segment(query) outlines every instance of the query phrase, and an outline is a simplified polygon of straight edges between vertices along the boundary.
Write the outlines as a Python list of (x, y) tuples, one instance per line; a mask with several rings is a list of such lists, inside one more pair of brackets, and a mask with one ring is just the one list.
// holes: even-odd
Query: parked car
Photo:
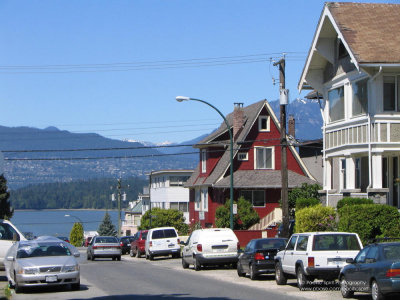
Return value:
[[(288, 235), (289, 237), (293, 234), (295, 225), (295, 220), (289, 220), (289, 235)], [(281, 223), (278, 228), (278, 231), (275, 237), (283, 238), (281, 237), (283, 237), (282, 233), (283, 229), (283, 223)]]
[(66, 242), (70, 243), (69, 239), (67, 238), (69, 237), (59, 236), (57, 238)]
[(119, 240), (115, 237), (111, 236), (96, 236), (92, 238), (92, 239), (87, 249), (87, 260), (95, 260), (95, 258), (112, 258), (112, 260), (121, 260), (121, 248)]
[(147, 237), (148, 231), (149, 230), (140, 230), (135, 234), (133, 239), (131, 243), (130, 255), (131, 257), (135, 256), (138, 258), (145, 254), (145, 242)]
[(394, 293), (400, 293), (400, 242), (384, 242), (371, 244), (362, 249), (354, 259), (347, 259), (348, 264), (342, 269), (339, 276), (340, 288), (343, 298), (348, 298), (353, 296), (354, 292), (371, 292), (373, 300), (384, 299), (386, 295)]
[(120, 237), (121, 254), (123, 255), (130, 252), (130, 244), (134, 237), (132, 236), (122, 236), (124, 237)]
[(89, 236), (85, 239), (84, 244), (83, 246), (85, 247), (88, 247), (93, 237), (91, 236)]
[(260, 239), (254, 239), (249, 242), (245, 247), (244, 251), (239, 251), (240, 255), (239, 256), (237, 267), (237, 272), (239, 277), (243, 277), (248, 273), (251, 280), (256, 279), (258, 275), (264, 274), (275, 273), (275, 262), (274, 260), (276, 253), (284, 248), (288, 240), (284, 238), (262, 238)]
[(296, 277), (298, 286), (301, 291), (310, 282), (317, 278), (327, 281), (332, 281), (338, 278), (340, 269), (346, 265), (346, 260), (350, 258), (354, 258), (362, 247), (361, 241), (356, 233), (338, 232), (310, 232), (306, 233), (298, 233), (292, 235), (285, 249), (277, 253), (275, 257), (275, 278), (278, 285), (285, 285), (288, 277)]
[(27, 239), (24, 236), (10, 221), (6, 220), (1, 220), (0, 218), (0, 269), (4, 268), (4, 266), (3, 262), (7, 252), (10, 247), (17, 241), (22, 241)]
[(80, 256), (79, 251), (69, 243), (60, 241), (59, 239), (52, 237), (46, 237), (42, 239), (28, 240), (16, 242), (7, 252), (5, 261), (6, 275), (10, 286), (14, 287), (16, 293), (20, 292), (22, 288), (31, 287), (60, 285), (66, 285), (70, 284), (73, 290), (80, 290), (80, 269), (76, 257)]
[(188, 268), (190, 264), (194, 265), (194, 270), (199, 271), (203, 265), (234, 264), (235, 268), (238, 261), (238, 250), (240, 247), (238, 240), (234, 232), (228, 228), (212, 228), (210, 229), (199, 229), (192, 232), (186, 243), (181, 242), (184, 246), (182, 250), (182, 265), (184, 269)]
[(180, 246), (177, 232), (175, 228), (171, 227), (161, 227), (159, 228), (154, 228), (149, 230), (147, 236), (145, 243), (145, 251), (146, 259), (152, 260), (156, 256), (161, 256), (172, 255), (173, 258), (180, 258)]

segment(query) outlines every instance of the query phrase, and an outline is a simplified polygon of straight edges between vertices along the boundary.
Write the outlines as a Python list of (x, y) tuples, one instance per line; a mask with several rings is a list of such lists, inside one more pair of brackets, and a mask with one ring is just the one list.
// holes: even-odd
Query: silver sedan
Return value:
[(67, 245), (67, 243), (56, 239), (50, 239), (22, 241), (17, 242), (13, 245), (9, 249), (4, 260), (8, 282), (14, 287), (16, 293), (20, 292), (22, 288), (26, 287), (64, 285), (70, 284), (73, 290), (80, 290), (80, 267), (75, 257), (79, 257), (79, 252), (74, 250), (72, 245)]
[(111, 258), (114, 260), (121, 260), (121, 248), (119, 240), (115, 237), (111, 236), (96, 236), (92, 238), (92, 239), (87, 249), (87, 259), (95, 260), (95, 258)]

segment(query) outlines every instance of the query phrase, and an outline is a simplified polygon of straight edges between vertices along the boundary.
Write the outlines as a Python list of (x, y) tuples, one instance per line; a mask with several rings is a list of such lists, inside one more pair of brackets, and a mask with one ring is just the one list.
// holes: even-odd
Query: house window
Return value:
[(354, 116), (362, 114), (366, 114), (368, 110), (368, 79), (364, 79), (356, 82), (352, 84), (353, 94), (352, 111), (352, 115)]
[(274, 148), (272, 147), (256, 147), (255, 150), (255, 169), (274, 169)]
[(208, 192), (207, 188), (203, 188), (205, 189), (202, 189), (202, 200), (201, 200), (203, 208), (204, 211), (208, 211)]
[(329, 112), (330, 122), (344, 119), (344, 86), (328, 91), (329, 106)]
[(384, 76), (383, 81), (383, 101), (384, 111), (400, 111), (400, 76), (397, 76), (397, 80), (396, 81), (396, 76)]
[(171, 202), (170, 205), (170, 209), (174, 209), (178, 210), (182, 212), (188, 212), (188, 203), (186, 202)]
[(264, 191), (256, 190), (244, 190), (242, 191), (241, 192), (241, 196), (245, 199), (251, 202), (254, 207), (264, 207), (265, 205), (265, 193)]
[(260, 116), (258, 120), (259, 122), (259, 131), (270, 131), (270, 116)]
[(340, 159), (340, 163), (341, 179), (341, 189), (346, 189), (346, 159), (344, 158), (342, 159)]
[(198, 211), (200, 210), (200, 202), (201, 200), (200, 189), (195, 189), (195, 210)]
[(189, 179), (189, 176), (170, 176), (169, 178), (170, 184), (168, 184), (172, 187), (173, 186), (183, 186), (185, 182)]
[(238, 160), (243, 161), (247, 161), (248, 159), (248, 153), (246, 152), (239, 152), (238, 155)]
[(207, 169), (206, 166), (207, 158), (207, 154), (206, 150), (201, 150), (201, 159), (202, 173), (206, 173)]

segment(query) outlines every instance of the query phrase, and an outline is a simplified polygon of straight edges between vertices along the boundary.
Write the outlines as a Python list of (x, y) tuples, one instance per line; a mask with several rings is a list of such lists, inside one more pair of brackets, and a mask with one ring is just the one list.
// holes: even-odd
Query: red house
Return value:
[[(256, 229), (265, 229), (275, 219), (271, 215), (279, 213), (279, 201), (281, 197), (280, 146), (280, 127), (279, 122), (266, 99), (245, 107), (240, 103), (235, 103), (234, 112), (229, 114), (226, 118), (231, 127), (234, 139), (234, 201), (241, 196), (250, 201), (260, 217), (260, 224)], [(190, 189), (189, 216), (191, 223), (200, 222), (203, 227), (215, 227), (215, 212), (217, 207), (224, 204), (230, 196), (230, 162), (229, 133), (224, 121), (218, 129), (194, 146), (200, 150), (200, 162), (194, 172), (185, 185)], [(293, 188), (305, 183), (312, 184), (316, 182), (301, 160), (294, 147), (289, 146), (287, 151), (288, 181), (289, 188)]]

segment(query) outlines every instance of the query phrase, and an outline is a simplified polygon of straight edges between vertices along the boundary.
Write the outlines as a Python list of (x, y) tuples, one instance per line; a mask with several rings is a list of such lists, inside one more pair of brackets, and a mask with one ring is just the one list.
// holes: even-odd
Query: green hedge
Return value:
[(338, 230), (348, 232), (357, 232), (364, 244), (368, 243), (368, 241), (377, 237), (400, 237), (400, 214), (395, 206), (377, 204), (363, 204), (359, 205), (346, 205), (338, 210), (339, 217)]
[(307, 207), (311, 207), (320, 204), (320, 203), (319, 199), (315, 198), (307, 198), (301, 197), (296, 200), (296, 210), (299, 210)]
[(345, 197), (338, 201), (337, 205), (337, 209), (339, 209), (347, 205), (354, 205), (369, 204), (373, 204), (373, 200), (371, 199), (363, 198), (359, 198)]
[(296, 219), (295, 232), (298, 233), (304, 232), (325, 231), (336, 231), (336, 215), (334, 207), (325, 207), (320, 204), (318, 205), (304, 208), (295, 212)]

